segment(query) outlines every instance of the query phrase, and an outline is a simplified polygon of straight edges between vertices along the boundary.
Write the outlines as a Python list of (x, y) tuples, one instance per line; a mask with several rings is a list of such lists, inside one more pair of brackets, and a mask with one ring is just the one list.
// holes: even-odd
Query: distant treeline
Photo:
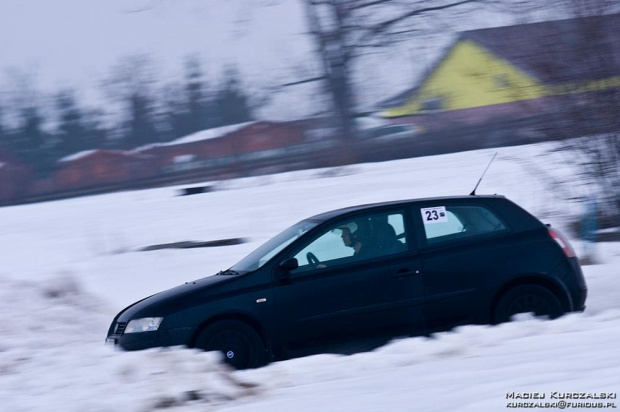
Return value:
[(0, 152), (7, 153), (32, 166), (39, 177), (44, 177), (53, 171), (57, 160), (67, 155), (88, 149), (129, 149), (152, 143), (169, 141), (205, 129), (255, 120), (249, 94), (243, 86), (239, 71), (233, 65), (226, 68), (219, 80), (207, 79), (199, 59), (186, 58), (183, 78), (167, 82), (158, 81), (154, 73), (152, 61), (146, 56), (130, 56), (112, 68), (109, 76), (102, 83), (106, 98), (101, 107), (86, 106), (80, 99), (78, 90), (66, 88), (46, 96), (32, 88), (33, 79), (21, 73), (13, 73), (12, 90), (2, 93), (8, 97), (0, 102)]

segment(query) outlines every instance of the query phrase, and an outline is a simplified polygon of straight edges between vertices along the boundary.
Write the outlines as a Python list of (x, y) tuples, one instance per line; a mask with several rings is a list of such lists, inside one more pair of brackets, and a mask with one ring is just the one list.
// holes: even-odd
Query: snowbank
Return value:
[(262, 369), (243, 373), (243, 379), (268, 385), (267, 396), (254, 400), (249, 404), (224, 407), (225, 411), (308, 411), (325, 410), (368, 411), (497, 411), (506, 410), (508, 392), (545, 392), (548, 398), (552, 392), (606, 392), (619, 393), (620, 359), (617, 355), (617, 343), (620, 339), (620, 310), (609, 310), (594, 317), (573, 314), (554, 321), (528, 320), (496, 326), (467, 326), (429, 338), (416, 338), (397, 340), (371, 353), (363, 353), (351, 356), (321, 355), (278, 363)]
[(97, 298), (85, 292), (70, 274), (63, 274), (38, 284), (2, 278), (0, 294), (0, 395), (2, 410), (14, 412), (23, 411), (144, 411), (162, 408), (178, 407), (179, 409), (220, 405), (230, 401), (259, 393), (258, 385), (245, 383), (232, 375), (217, 353), (207, 353), (180, 348), (127, 353), (104, 346), (104, 338), (111, 318), (107, 309)]

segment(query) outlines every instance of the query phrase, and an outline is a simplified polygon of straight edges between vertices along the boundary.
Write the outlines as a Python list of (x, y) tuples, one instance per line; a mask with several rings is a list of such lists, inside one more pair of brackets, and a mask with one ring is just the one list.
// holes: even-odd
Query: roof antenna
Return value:
[(491, 160), (485, 169), (482, 175), (478, 181), (475, 187), (471, 193), (470, 192), (470, 196), (475, 196), (476, 194), (475, 192), (477, 188), (478, 187), (487, 171), (497, 155), (497, 152), (495, 152)]

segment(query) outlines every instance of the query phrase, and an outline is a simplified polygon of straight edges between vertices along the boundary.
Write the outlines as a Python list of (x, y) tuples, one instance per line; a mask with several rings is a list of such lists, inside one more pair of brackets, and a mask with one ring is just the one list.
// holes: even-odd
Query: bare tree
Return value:
[(414, 36), (434, 30), (445, 20), (436, 19), (434, 24), (431, 19), (451, 13), (470, 13), (474, 6), (489, 3), (482, 0), (414, 0), (410, 1), (394, 0), (302, 0), (310, 34), (314, 40), (316, 55), (321, 64), (321, 74), (299, 82), (319, 80), (323, 82), (324, 90), (330, 95), (334, 113), (337, 120), (341, 146), (339, 163), (345, 164), (355, 162), (357, 158), (355, 139), (357, 134), (354, 121), (356, 107), (354, 75), (355, 66), (359, 58), (370, 52), (383, 49), (405, 40), (409, 40)]

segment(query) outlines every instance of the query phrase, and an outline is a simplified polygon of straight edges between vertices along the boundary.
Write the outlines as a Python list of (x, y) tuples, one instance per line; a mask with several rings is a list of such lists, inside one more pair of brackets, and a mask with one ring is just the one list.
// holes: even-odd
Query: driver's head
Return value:
[(368, 232), (363, 224), (359, 224), (352, 222), (338, 228), (341, 230), (341, 237), (345, 246), (354, 247), (358, 243), (363, 242), (366, 238)]
[(349, 228), (345, 227), (344, 227), (340, 229), (342, 230), (342, 232), (341, 237), (345, 246), (352, 247), (351, 231)]
[(357, 225), (355, 223), (351, 222), (346, 224), (339, 227), (338, 228), (341, 232), (341, 237), (345, 246), (349, 247), (353, 247), (354, 243), (354, 236), (351, 234), (357, 229)]

